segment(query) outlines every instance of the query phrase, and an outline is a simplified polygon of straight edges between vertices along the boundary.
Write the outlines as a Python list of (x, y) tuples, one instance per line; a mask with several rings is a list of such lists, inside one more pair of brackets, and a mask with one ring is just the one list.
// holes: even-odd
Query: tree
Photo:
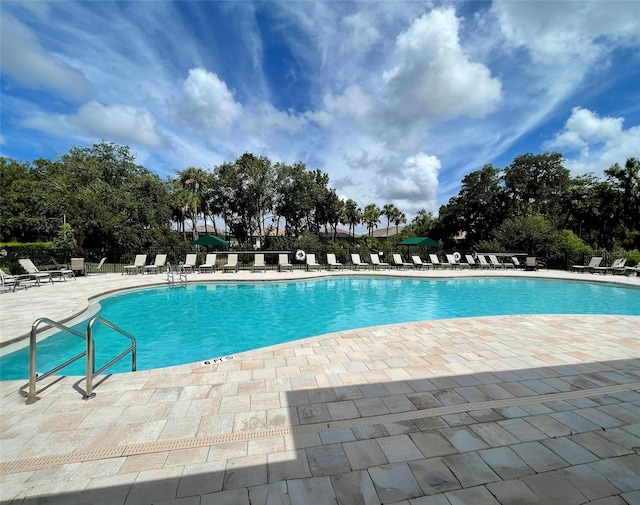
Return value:
[(355, 201), (349, 198), (345, 203), (344, 224), (347, 224), (349, 227), (349, 231), (352, 232), (352, 237), (355, 238), (355, 228), (362, 220), (362, 212)]
[(502, 222), (505, 216), (505, 195), (501, 184), (500, 171), (489, 164), (480, 169), (467, 175), (462, 179), (460, 193), (456, 196), (451, 198), (446, 206), (440, 209), (440, 226), (447, 236), (452, 236), (464, 231), (469, 242), (490, 239), (497, 228)]
[(536, 155), (530, 153), (516, 157), (512, 163), (504, 169), (504, 177), (505, 189), (509, 197), (511, 215), (526, 217), (530, 216), (541, 215), (557, 223), (562, 207), (562, 195), (569, 185), (570, 173), (563, 165), (562, 154), (555, 152)]
[(406, 216), (403, 212), (398, 212), (394, 217), (393, 221), (396, 227), (396, 235), (398, 235), (398, 229), (400, 224), (405, 224), (407, 221)]
[[(623, 228), (622, 234), (626, 236), (636, 229), (640, 220), (640, 159), (633, 158), (629, 158), (626, 162), (624, 167), (620, 167), (617, 163), (605, 171), (605, 175), (617, 197), (616, 206), (617, 208), (616, 217)], [(638, 243), (629, 243), (630, 247), (638, 246)]]
[(363, 222), (367, 225), (368, 233), (369, 237), (371, 237), (373, 233), (373, 229), (377, 227), (377, 225), (380, 221), (381, 212), (379, 208), (376, 204), (369, 204), (365, 207), (362, 218)]
[(265, 234), (264, 224), (266, 217), (273, 209), (276, 183), (275, 178), (276, 173), (269, 159), (265, 157), (257, 157), (250, 153), (245, 153), (233, 163), (224, 163), (214, 169), (218, 187), (223, 203), (222, 214), (233, 235), (242, 243), (246, 243), (256, 231), (263, 241)]
[(506, 219), (497, 230), (495, 236), (496, 240), (507, 250), (521, 250), (526, 252), (531, 255), (544, 255), (553, 250), (558, 238), (558, 233), (553, 223), (541, 216), (530, 216), (526, 217), (518, 217)]
[(208, 175), (203, 169), (192, 166), (177, 172), (182, 188), (192, 193), (196, 198), (189, 201), (191, 205), (195, 200), (195, 207), (190, 205), (191, 209), (193, 224), (193, 228), (192, 232), (194, 240), (198, 238), (197, 225), (200, 215), (204, 217), (205, 233), (208, 233), (207, 228), (206, 216), (207, 200), (207, 184), (211, 181)]
[(408, 227), (410, 229), (404, 231), (403, 234), (407, 232), (416, 237), (426, 237), (430, 235), (435, 225), (436, 220), (432, 213), (425, 210), (427, 209), (420, 209)]
[(386, 235), (387, 240), (389, 236), (389, 231), (390, 223), (395, 221), (396, 217), (400, 212), (398, 208), (392, 203), (384, 204), (381, 214), (382, 215), (386, 216), (387, 220)]

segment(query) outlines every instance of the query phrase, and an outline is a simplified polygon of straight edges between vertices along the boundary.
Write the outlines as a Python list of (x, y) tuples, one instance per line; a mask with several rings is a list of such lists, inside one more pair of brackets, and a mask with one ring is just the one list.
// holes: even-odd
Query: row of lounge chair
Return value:
[[(466, 262), (462, 262), (453, 254), (446, 254), (447, 262), (441, 262), (436, 254), (429, 254), (429, 261), (423, 261), (420, 256), (414, 255), (411, 262), (404, 261), (400, 254), (392, 254), (393, 263), (382, 262), (378, 253), (371, 253), (369, 262), (363, 261), (359, 253), (352, 253), (351, 258), (351, 264), (347, 266), (355, 270), (366, 269), (389, 269), (393, 267), (401, 269), (458, 268), (525, 268), (536, 269), (535, 258), (530, 258), (534, 261), (532, 265), (528, 258), (527, 264), (521, 264), (515, 256), (510, 263), (500, 262), (495, 255), (489, 255), (489, 261), (482, 255), (478, 255), (477, 260), (471, 255), (465, 255)], [(184, 262), (179, 265), (187, 274), (196, 271), (203, 273), (210, 273), (220, 270), (224, 272), (238, 272), (238, 253), (227, 253), (226, 263), (217, 266), (217, 253), (208, 253), (203, 264), (196, 266), (197, 254), (187, 254)], [(327, 253), (326, 258), (326, 264), (322, 265), (316, 261), (316, 254), (307, 254), (305, 260), (305, 266), (308, 271), (319, 270), (324, 266), (328, 270), (344, 269), (345, 265), (337, 260), (335, 253)], [(145, 265), (146, 255), (139, 255), (134, 265), (125, 267), (122, 273), (140, 273), (157, 271), (158, 263), (158, 257), (153, 265)], [(261, 253), (255, 253), (251, 271), (266, 271), (265, 255)], [(278, 254), (278, 271), (290, 271), (294, 269), (287, 254)], [(159, 262), (163, 262), (165, 258), (161, 257)]]
[(633, 266), (626, 266), (626, 258), (618, 258), (614, 260), (610, 266), (601, 266), (603, 259), (604, 258), (597, 256), (592, 257), (587, 265), (573, 265), (571, 270), (578, 272), (583, 272), (605, 274), (609, 273), (616, 274), (624, 274), (629, 275), (633, 273), (640, 276), (640, 265)]

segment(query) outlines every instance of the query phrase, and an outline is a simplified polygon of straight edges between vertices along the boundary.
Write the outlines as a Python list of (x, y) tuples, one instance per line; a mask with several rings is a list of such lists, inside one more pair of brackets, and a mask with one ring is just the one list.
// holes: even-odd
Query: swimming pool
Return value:
[[(167, 286), (137, 290), (114, 295), (100, 301), (102, 316), (136, 336), (138, 343), (138, 370), (143, 370), (200, 361), (317, 335), (355, 328), (412, 321), (489, 315), (583, 313), (640, 315), (640, 289), (597, 283), (504, 278), (444, 279), (406, 279), (374, 277), (341, 277), (285, 282), (235, 283), (206, 283), (175, 287)], [(45, 371), (84, 349), (84, 340), (63, 333), (43, 340), (38, 343), (38, 369)], [(94, 334), (96, 345), (96, 369), (128, 346), (128, 340), (98, 325)], [(22, 349), (0, 358), (0, 380), (26, 379), (28, 375), (28, 349)], [(66, 375), (84, 375), (83, 360), (63, 370)], [(120, 372), (130, 370), (130, 360), (126, 358), (107, 371)], [(87, 327), (85, 321), (75, 327), (83, 333)]]

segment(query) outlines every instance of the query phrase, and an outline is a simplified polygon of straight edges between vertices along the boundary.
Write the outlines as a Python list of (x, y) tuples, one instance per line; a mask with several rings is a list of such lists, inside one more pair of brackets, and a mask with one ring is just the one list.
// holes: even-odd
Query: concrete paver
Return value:
[[(2, 409), (0, 428), (0, 498), (3, 503), (77, 503), (205, 505), (230, 503), (237, 504), (293, 505), (335, 503), (412, 505), (466, 503), (599, 503), (603, 505), (637, 503), (640, 497), (640, 316), (542, 316), (493, 317), (411, 323), (337, 333), (245, 353), (233, 360), (206, 367), (198, 363), (171, 368), (110, 376), (96, 388), (96, 397), (85, 401), (73, 387), (79, 378), (63, 378), (39, 393), (40, 400), (28, 406), (16, 391), (21, 382), (0, 382)], [(0, 295), (1, 343), (17, 339), (37, 316), (61, 319), (82, 311), (89, 297), (114, 288), (164, 283), (162, 276), (104, 276)], [(260, 276), (265, 279), (292, 279), (309, 274), (296, 272)], [(224, 279), (256, 279), (243, 272)], [(640, 286), (640, 278), (623, 278), (627, 284)], [(222, 274), (205, 274), (203, 280), (219, 280)], [(456, 272), (436, 275), (475, 276)], [(586, 277), (559, 273), (560, 278)]]

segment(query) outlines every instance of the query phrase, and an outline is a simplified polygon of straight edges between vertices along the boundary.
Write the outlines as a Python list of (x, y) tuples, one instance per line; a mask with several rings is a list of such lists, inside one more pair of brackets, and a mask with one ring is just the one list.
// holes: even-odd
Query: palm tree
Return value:
[(377, 225), (379, 223), (381, 212), (376, 204), (369, 204), (364, 208), (363, 219), (364, 223), (367, 225), (368, 231), (369, 236), (372, 236), (373, 230)]
[(362, 218), (362, 213), (354, 200), (350, 199), (345, 202), (344, 223), (349, 225), (349, 231), (353, 230), (352, 238), (355, 238), (355, 227), (361, 222)]
[(400, 224), (403, 224), (407, 222), (407, 220), (405, 214), (399, 211), (398, 212), (394, 217), (393, 221), (396, 227), (396, 235), (398, 235), (398, 228)]
[(393, 222), (400, 211), (393, 203), (389, 203), (384, 205), (381, 214), (387, 217), (386, 237), (388, 240), (389, 234), (389, 227), (391, 222)]
[(198, 239), (196, 225), (201, 210), (205, 217), (204, 221), (205, 225), (205, 233), (207, 233), (206, 212), (205, 210), (207, 205), (206, 190), (209, 180), (209, 176), (203, 169), (194, 167), (190, 167), (178, 172), (179, 180), (184, 189), (191, 192), (196, 198), (196, 205), (193, 211), (194, 227), (193, 226), (194, 239)]

